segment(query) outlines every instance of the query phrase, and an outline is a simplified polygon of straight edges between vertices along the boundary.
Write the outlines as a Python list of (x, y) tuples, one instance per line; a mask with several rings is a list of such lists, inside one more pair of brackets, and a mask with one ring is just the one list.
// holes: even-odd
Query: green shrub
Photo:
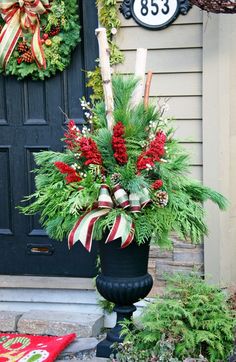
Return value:
[[(126, 336), (124, 345), (120, 347), (120, 361), (153, 361), (154, 356), (158, 356), (157, 361), (166, 361), (164, 362), (183, 360), (188, 357), (197, 358), (205, 358), (210, 362), (226, 361), (233, 348), (235, 322), (231, 312), (228, 306), (225, 294), (217, 287), (208, 285), (199, 277), (195, 275), (186, 276), (180, 275), (172, 277), (168, 277), (168, 286), (167, 291), (163, 297), (156, 298), (154, 302), (149, 304), (145, 309), (140, 318), (139, 327), (135, 326), (130, 330), (130, 326), (127, 322), (123, 326), (122, 333)], [(161, 354), (163, 357), (163, 335), (165, 340), (164, 348), (169, 344), (172, 348), (166, 349), (170, 356), (161, 359)], [(124, 359), (126, 354), (126, 356), (134, 355), (133, 359)], [(141, 359), (134, 359), (139, 355)]]

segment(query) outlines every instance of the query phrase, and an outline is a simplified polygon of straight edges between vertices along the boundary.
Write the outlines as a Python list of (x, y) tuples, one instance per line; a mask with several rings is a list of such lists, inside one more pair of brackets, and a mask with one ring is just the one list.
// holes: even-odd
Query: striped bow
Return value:
[(46, 68), (46, 62), (43, 49), (42, 48), (40, 36), (40, 23), (39, 21), (40, 15), (44, 14), (50, 7), (49, 0), (17, 0), (2, 0), (0, 3), (0, 13), (5, 22), (5, 24), (0, 35), (0, 66), (5, 68), (19, 39), (23, 34), (25, 32), (30, 32), (33, 34), (31, 44), (32, 54), (39, 68), (43, 67)]
[[(68, 239), (69, 249), (79, 240), (90, 253), (92, 245), (94, 227), (97, 220), (107, 215), (114, 206), (108, 185), (102, 185), (100, 191), (97, 206), (80, 217), (70, 233)], [(120, 185), (116, 185), (113, 190), (113, 198), (118, 207), (125, 209), (129, 208), (130, 212), (140, 212), (142, 207), (145, 207), (150, 201), (149, 194), (147, 189), (143, 189), (143, 191), (138, 194), (132, 194), (128, 195), (124, 189)], [(117, 216), (110, 231), (105, 242), (106, 243), (121, 237), (121, 248), (125, 248), (133, 241), (134, 235), (134, 225), (131, 218), (126, 213), (122, 213)]]

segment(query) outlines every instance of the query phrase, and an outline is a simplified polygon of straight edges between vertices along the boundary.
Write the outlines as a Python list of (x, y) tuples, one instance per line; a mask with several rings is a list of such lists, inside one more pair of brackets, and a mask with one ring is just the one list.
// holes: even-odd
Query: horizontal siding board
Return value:
[(203, 167), (201, 166), (192, 166), (191, 169), (189, 176), (201, 182), (202, 182), (203, 178)]
[(116, 40), (121, 50), (134, 49), (143, 47), (149, 49), (158, 49), (181, 48), (195, 48), (202, 47), (202, 24), (192, 24), (190, 25), (174, 25), (157, 33), (153, 31), (139, 27), (135, 28), (121, 28), (116, 36)]
[[(193, 7), (186, 16), (182, 16), (181, 14), (173, 24), (194, 24), (192, 23), (198, 24), (203, 22), (203, 15), (201, 10), (196, 7)], [(126, 20), (124, 17), (120, 12), (118, 12), (119, 16), (119, 18), (121, 21), (121, 26), (124, 27), (134, 27), (139, 25), (132, 19), (133, 18)], [(121, 1), (118, 4), (118, 8), (120, 7)]]
[(191, 140), (192, 143), (198, 142), (202, 142), (202, 120), (177, 120), (174, 124), (174, 128), (176, 128), (175, 135), (176, 138), (183, 142), (188, 142)]
[[(186, 120), (193, 119), (202, 119), (202, 98), (201, 96), (197, 96), (191, 97), (184, 96), (182, 97), (172, 97), (169, 99), (167, 101), (169, 109), (166, 112), (166, 116), (173, 117), (176, 119)], [(163, 102), (167, 100), (163, 98), (156, 98), (152, 97), (150, 101), (154, 104), (157, 104), (157, 102)]]
[(202, 164), (202, 144), (200, 143), (182, 143), (183, 148), (184, 148), (189, 155), (190, 157), (190, 162), (192, 166), (201, 166)]
[[(194, 49), (190, 48), (188, 49), (172, 49), (158, 50), (156, 49), (148, 51), (147, 62), (147, 68), (158, 74), (163, 73), (172, 73), (195, 72), (202, 72), (202, 48), (196, 48)], [(126, 50), (124, 52), (125, 60), (123, 64), (116, 66), (115, 70), (119, 72), (129, 74), (134, 72), (136, 54), (136, 50)]]
[(190, 96), (195, 96), (202, 95), (202, 77), (201, 73), (185, 73), (181, 74), (181, 73), (176, 74), (157, 74), (153, 76), (152, 84), (151, 85), (150, 96), (185, 96), (183, 95)]

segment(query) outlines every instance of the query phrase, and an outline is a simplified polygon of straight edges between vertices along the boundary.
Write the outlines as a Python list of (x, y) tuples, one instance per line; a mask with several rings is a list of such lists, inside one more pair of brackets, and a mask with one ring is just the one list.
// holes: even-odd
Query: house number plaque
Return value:
[(188, 0), (123, 0), (120, 10), (126, 19), (133, 18), (137, 23), (143, 27), (151, 29), (162, 29), (166, 27), (170, 24), (181, 14), (186, 15), (191, 7), (191, 6)]

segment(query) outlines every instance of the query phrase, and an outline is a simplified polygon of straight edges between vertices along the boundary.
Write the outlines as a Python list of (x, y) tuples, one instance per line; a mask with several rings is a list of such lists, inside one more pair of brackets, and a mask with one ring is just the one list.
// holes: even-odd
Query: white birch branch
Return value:
[(146, 65), (147, 55), (147, 49), (143, 48), (138, 48), (136, 54), (135, 74), (135, 78), (136, 77), (140, 79), (134, 92), (132, 96), (131, 104), (131, 108), (132, 108), (139, 104), (142, 100), (143, 94), (144, 96), (145, 76)]
[(111, 78), (110, 54), (106, 31), (106, 28), (97, 28), (95, 32), (98, 39), (99, 49), (99, 56), (101, 73), (105, 100), (105, 104), (107, 124), (108, 129), (111, 131), (113, 130), (114, 122), (114, 118), (113, 114), (114, 110), (114, 103)]

